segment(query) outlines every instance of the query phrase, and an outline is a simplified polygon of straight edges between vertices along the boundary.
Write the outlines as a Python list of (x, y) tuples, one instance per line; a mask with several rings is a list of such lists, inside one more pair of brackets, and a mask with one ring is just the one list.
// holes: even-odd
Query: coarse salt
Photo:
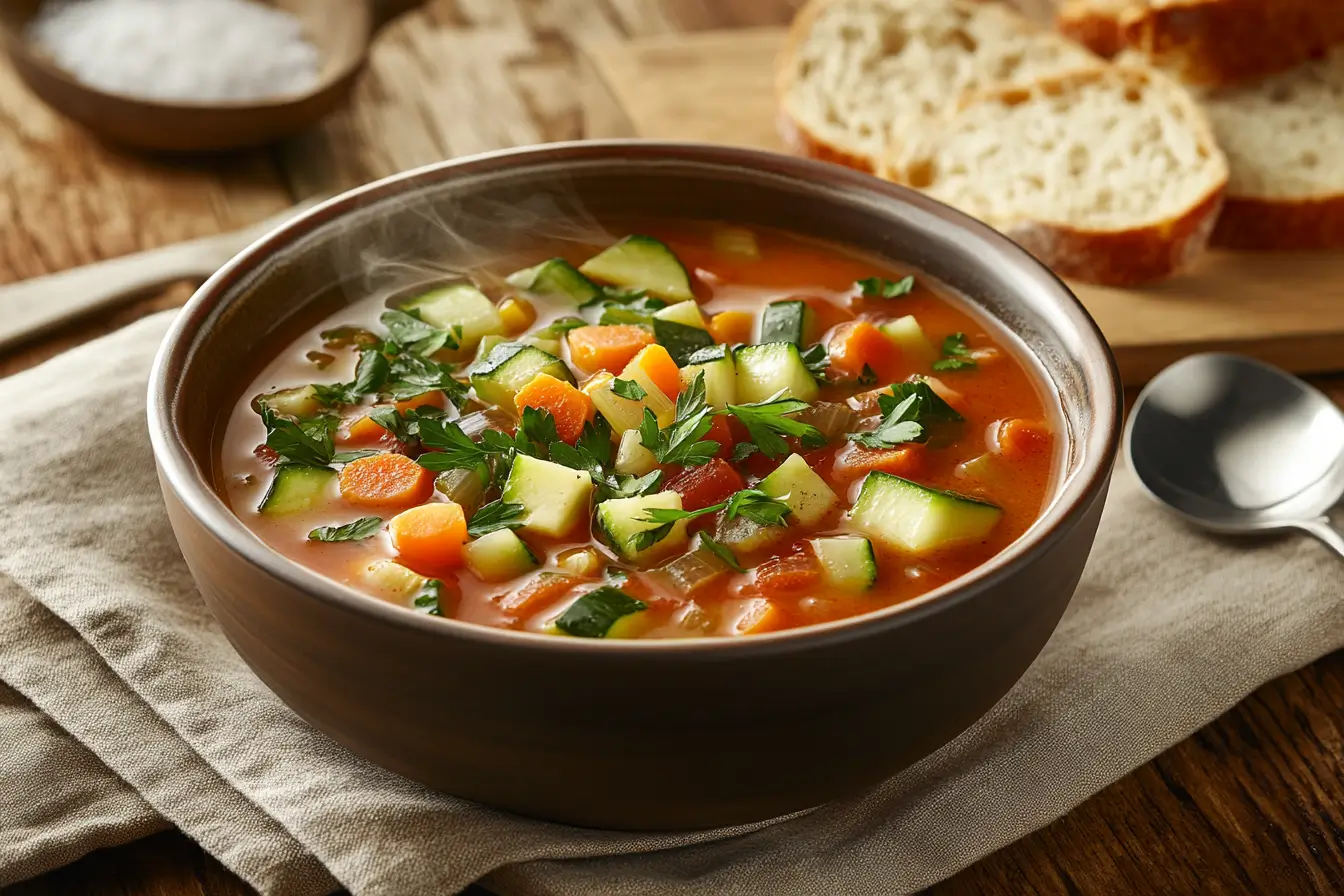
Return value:
[(318, 84), (320, 60), (317, 49), (304, 35), (301, 23), (291, 14), (251, 0), (47, 0), (31, 22), (27, 36), (63, 68), (85, 84), (102, 90), (146, 99), (202, 102), (274, 99), (307, 92)]

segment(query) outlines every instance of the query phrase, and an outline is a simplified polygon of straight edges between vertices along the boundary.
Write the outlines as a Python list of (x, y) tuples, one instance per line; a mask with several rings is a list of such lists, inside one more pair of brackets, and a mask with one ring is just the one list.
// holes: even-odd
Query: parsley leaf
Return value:
[(727, 405), (726, 411), (739, 419), (747, 429), (751, 440), (767, 457), (776, 458), (785, 456), (792, 451), (783, 438), (787, 436), (799, 437), (813, 445), (825, 444), (825, 436), (815, 427), (786, 416), (808, 409), (809, 405), (799, 399), (783, 398), (783, 391), (764, 401), (743, 405)]
[(362, 518), (348, 524), (337, 526), (320, 527), (313, 530), (307, 535), (309, 540), (324, 542), (354, 541), (366, 539), (377, 533), (384, 522), (382, 518), (374, 516)]
[(855, 382), (856, 386), (865, 387), (876, 385), (878, 381), (878, 377), (875, 371), (867, 364), (865, 364), (860, 375)]
[(889, 414), (896, 405), (911, 395), (917, 395), (921, 401), (920, 418), (928, 421), (954, 423), (964, 422), (964, 418), (938, 395), (925, 380), (917, 380), (912, 382), (898, 383), (891, 386), (892, 395), (880, 395), (877, 401), (883, 414)]
[(534, 443), (534, 451), (524, 450), (524, 452), (536, 457), (547, 457), (546, 446), (560, 442), (554, 417), (549, 411), (531, 406), (524, 406), (518, 433), (522, 438)]
[(801, 354), (801, 358), (812, 377), (822, 383), (828, 382), (826, 374), (829, 363), (829, 355), (825, 346), (819, 343), (814, 345)]
[(639, 522), (654, 523), (660, 524), (653, 528), (637, 533), (634, 539), (634, 546), (637, 551), (645, 550), (667, 537), (677, 522), (683, 520), (689, 520), (720, 511), (726, 507), (727, 503), (720, 503), (692, 511), (688, 511), (669, 508), (650, 508), (635, 520)]
[(646, 390), (635, 381), (617, 378), (612, 381), (612, 392), (621, 397), (634, 401), (638, 401), (644, 398), (648, 394)]
[(897, 298), (908, 294), (914, 289), (914, 276), (906, 276), (900, 280), (893, 281), (875, 277), (859, 280), (855, 283), (861, 290), (863, 296), (876, 298)]
[(359, 403), (363, 396), (376, 393), (383, 387), (388, 378), (390, 370), (389, 362), (382, 352), (376, 349), (362, 351), (355, 373), (355, 379), (349, 383), (339, 383), (328, 385), (314, 384), (313, 388), (318, 400), (327, 406), (350, 405)]
[(420, 588), (412, 600), (412, 606), (417, 610), (431, 616), (443, 616), (441, 604), (444, 588), (443, 582), (437, 579), (429, 579)]
[(420, 422), (424, 419), (439, 419), (445, 416), (446, 412), (439, 408), (428, 406), (410, 409), (403, 413), (399, 412), (395, 407), (385, 406), (371, 409), (367, 416), (390, 433), (400, 442), (407, 445), (413, 445), (418, 441)]
[(964, 419), (935, 393), (925, 381), (901, 383), (891, 386), (893, 395), (879, 395), (878, 402), (884, 417), (874, 431), (848, 434), (847, 438), (864, 447), (876, 449), (887, 449), (911, 442), (922, 442), (928, 440), (928, 424), (959, 422)]
[[(432, 471), (459, 469), (473, 470), (488, 460), (490, 453), (484, 446), (473, 441), (464, 433), (459, 424), (432, 417), (426, 417), (419, 420), (418, 436), (422, 444), (429, 450), (416, 460), (421, 466)], [(487, 435), (493, 431), (487, 430)]]
[(618, 303), (608, 303), (604, 305), (599, 321), (600, 325), (631, 324), (652, 327), (653, 314), (666, 306), (666, 301), (640, 294), (632, 300), (624, 300)]
[(933, 363), (932, 369), (938, 372), (974, 369), (978, 366), (973, 357), (971, 350), (967, 347), (965, 334), (958, 332), (945, 337), (942, 347), (944, 358)]
[(601, 466), (609, 466), (613, 460), (612, 434), (609, 425), (605, 419), (599, 415), (585, 425), (576, 443), (576, 447), (589, 453)]
[(731, 459), (733, 463), (740, 463), (744, 461), (753, 454), (760, 450), (757, 445), (752, 442), (739, 442), (734, 445)]
[(712, 426), (711, 411), (706, 402), (706, 391), (703, 371), (699, 371), (690, 385), (678, 396), (674, 419), (667, 428), (659, 430), (655, 415), (646, 407), (640, 429), (641, 443), (653, 453), (659, 464), (697, 466), (707, 464), (720, 449), (720, 443), (712, 440), (704, 440)]
[(468, 536), (477, 538), (505, 528), (513, 529), (524, 525), (524, 505), (513, 503), (504, 503), (500, 500), (495, 500), (484, 505), (472, 516), (467, 531)]
[(326, 415), (300, 423), (279, 415), (263, 402), (260, 409), (260, 414), (267, 433), (265, 444), (279, 455), (280, 462), (303, 466), (326, 467), (332, 462), (334, 453), (333, 431), (339, 423), (335, 416)]
[(758, 489), (744, 489), (734, 494), (726, 504), (725, 516), (730, 519), (740, 516), (764, 526), (782, 527), (787, 525), (786, 519), (791, 515), (792, 511), (788, 504), (781, 499), (773, 498)]
[(792, 512), (788, 505), (782, 501), (771, 497), (757, 489), (744, 489), (731, 496), (729, 500), (692, 511), (679, 510), (670, 508), (649, 508), (635, 521), (659, 524), (653, 528), (638, 533), (634, 540), (635, 550), (645, 550), (668, 536), (677, 521), (690, 520), (723, 510), (729, 520), (740, 516), (764, 526), (785, 526), (784, 521)]
[(460, 408), (467, 397), (469, 387), (453, 378), (453, 365), (443, 364), (415, 354), (401, 354), (391, 361), (389, 379), (386, 389), (395, 400), (407, 400), (431, 391), (443, 391), (453, 405)]
[(555, 320), (545, 327), (538, 330), (533, 333), (535, 337), (547, 339), (557, 339), (572, 330), (590, 325), (584, 318), (573, 316), (567, 316)]
[(381, 314), (379, 320), (389, 332), (390, 340), (402, 349), (418, 355), (430, 355), (442, 349), (454, 350), (460, 348), (461, 326), (457, 327), (452, 330), (437, 328), (423, 321), (417, 312), (411, 312), (400, 310), (387, 310)]
[(740, 573), (745, 571), (736, 557), (731, 548), (717, 541), (707, 533), (703, 532), (699, 536), (699, 548), (706, 550), (718, 557), (731, 568)]

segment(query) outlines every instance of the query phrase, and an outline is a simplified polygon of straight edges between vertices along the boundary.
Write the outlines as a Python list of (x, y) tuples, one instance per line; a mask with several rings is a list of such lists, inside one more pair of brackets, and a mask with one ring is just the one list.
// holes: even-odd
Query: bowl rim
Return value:
[[(171, 324), (156, 355), (149, 378), (147, 400), (151, 447), (163, 484), (202, 527), (237, 556), (290, 587), (373, 623), (506, 648), (605, 655), (618, 658), (689, 654), (720, 659), (842, 644), (888, 627), (905, 625), (969, 599), (1013, 576), (1071, 530), (1071, 525), (1106, 489), (1121, 444), (1122, 386), (1114, 355), (1095, 321), (1063, 281), (1010, 239), (977, 220), (917, 192), (843, 166), (756, 149), (693, 142), (609, 139), (559, 142), (496, 150), (429, 164), (361, 185), (321, 203), (265, 234), (224, 265), (196, 291)], [(562, 638), (418, 614), (375, 598), (317, 572), (271, 548), (244, 525), (197, 467), (173, 423), (176, 373), (187, 368), (196, 336), (232, 285), (282, 246), (359, 207), (464, 173), (493, 171), (517, 160), (541, 163), (606, 158), (684, 162), (755, 169), (890, 198), (954, 225), (982, 244), (984, 251), (1057, 300), (1064, 315), (1087, 345), (1078, 361), (1099, 386), (1086, 401), (1094, 421), (1085, 443), (1070, 429), (1069, 446), (1084, 453), (1079, 467), (1060, 481), (1044, 511), (1023, 534), (980, 566), (918, 597), (858, 616), (742, 638), (636, 639), (622, 640)], [(1061, 404), (1069, 399), (1055, 390), (1049, 390)]]

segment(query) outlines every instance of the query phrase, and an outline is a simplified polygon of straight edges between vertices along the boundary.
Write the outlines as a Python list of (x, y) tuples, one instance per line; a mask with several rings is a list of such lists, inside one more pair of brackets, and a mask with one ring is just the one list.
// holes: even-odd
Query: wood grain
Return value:
[[(300, 196), (465, 151), (492, 148), (507, 141), (580, 136), (583, 74), (576, 44), (701, 29), (779, 25), (799, 4), (786, 0), (439, 0), (396, 25), (378, 46), (353, 106), (304, 139), (275, 151), (186, 164), (131, 158), (101, 147), (26, 96), (0, 64), (0, 283), (258, 220)], [(1215, 723), (1105, 790), (1062, 819), (995, 854), (934, 889), (938, 894), (1287, 894), (1344, 892), (1344, 653), (1265, 686)], [(90, 856), (72, 866), (4, 891), (5, 896), (240, 896), (251, 891), (181, 834), (169, 833)], [(0, 374), (14, 372), (153, 309), (180, 303), (190, 289), (184, 287), (8, 355), (0, 354)], [(1342, 404), (1344, 380), (1319, 381)], [(1032, 0), (1039, 14), (1048, 0)]]
[[(1113, 348), (1126, 384), (1140, 384), (1177, 359), (1197, 351), (1238, 351), (1304, 374), (1344, 370), (1344, 253), (1249, 253), (1209, 252), (1189, 272), (1141, 289), (1117, 289), (1078, 283), (1069, 284), (1097, 320)], [(586, 69), (601, 81), (601, 88), (589, 88), (585, 96), (594, 106), (589, 122), (589, 136), (624, 136), (734, 144), (783, 152), (784, 146), (775, 130), (776, 108), (771, 71), (784, 34), (782, 28), (664, 36), (630, 42), (587, 45)]]

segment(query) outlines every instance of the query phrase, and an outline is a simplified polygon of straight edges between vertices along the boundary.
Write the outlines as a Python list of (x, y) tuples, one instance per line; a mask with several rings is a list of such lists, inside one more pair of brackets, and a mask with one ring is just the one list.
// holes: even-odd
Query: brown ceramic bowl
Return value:
[[(315, 726), (363, 757), (437, 789), (523, 814), (584, 825), (628, 829), (694, 829), (765, 819), (861, 791), (940, 747), (981, 716), (1012, 687), (1046, 643), (1071, 598), (1092, 545), (1117, 447), (1120, 395), (1113, 359), (1094, 323), (1064, 285), (1014, 244), (983, 225), (917, 194), (845, 168), (744, 149), (620, 141), (551, 145), (466, 158), (398, 175), (339, 196), (268, 235), (230, 262), (202, 287), (173, 326), (157, 360), (149, 391), (149, 424), (171, 522), (201, 592), (239, 653), (280, 697)], [(465, 261), (558, 233), (579, 216), (712, 219), (780, 227), (914, 265), (964, 296), (1016, 335), (1058, 404), (1067, 432), (1057, 485), (1042, 518), (1017, 543), (974, 572), (918, 599), (864, 617), (739, 640), (589, 641), (493, 629), (423, 616), (362, 595), (274, 553), (235, 518), (214, 487), (218, 426), (255, 370), (303, 328), (368, 289), (371, 272), (423, 274), (424, 259)]]

